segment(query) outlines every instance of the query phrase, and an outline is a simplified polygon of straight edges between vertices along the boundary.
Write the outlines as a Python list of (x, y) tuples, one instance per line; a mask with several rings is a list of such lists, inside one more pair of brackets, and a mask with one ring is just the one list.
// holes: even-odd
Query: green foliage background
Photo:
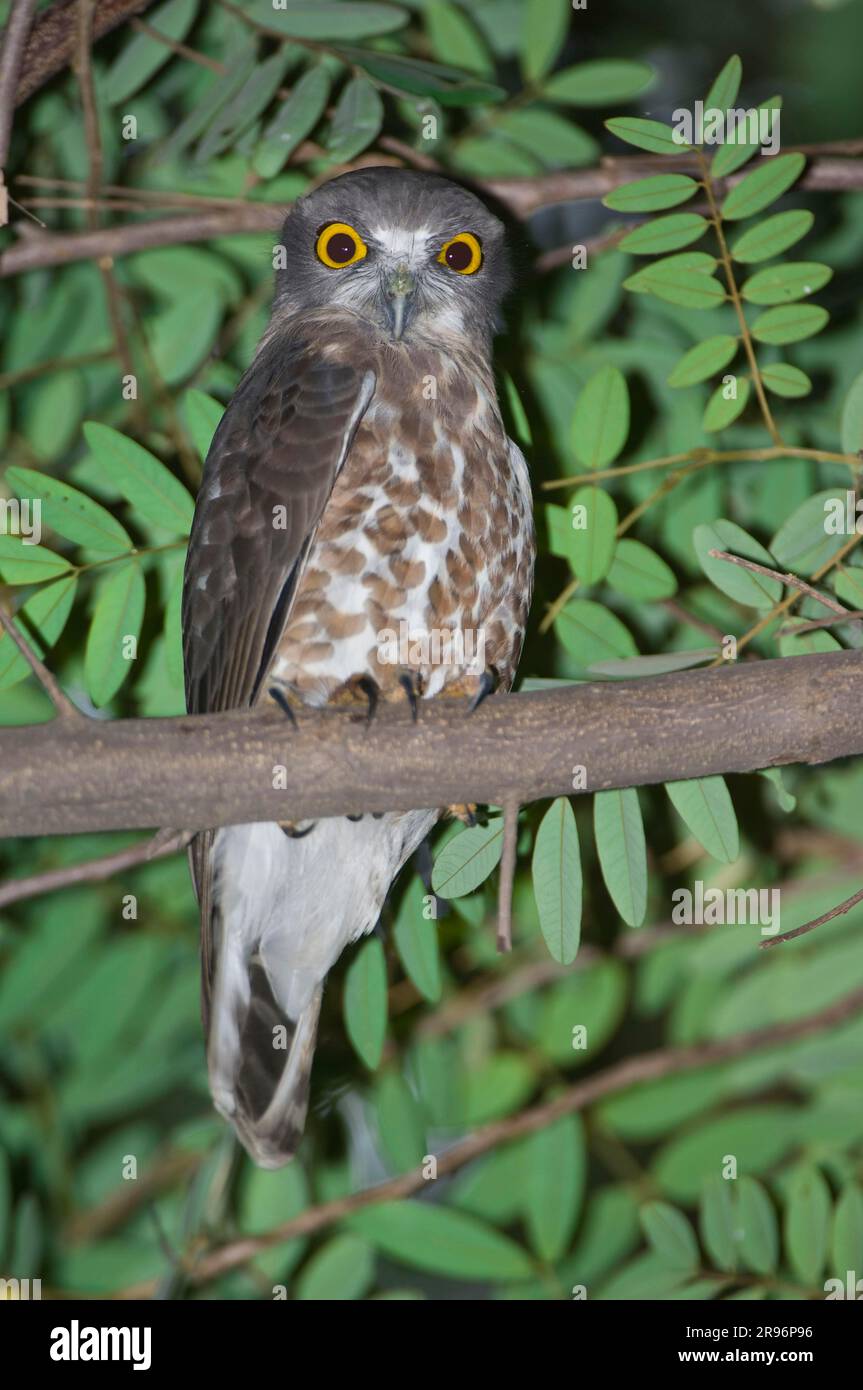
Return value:
[[(782, 887), (783, 931), (826, 911), (860, 887), (863, 768), (852, 764), (561, 800), (523, 812), (512, 956), (495, 955), (493, 917), (501, 822), (438, 833), (433, 885), (450, 907), (430, 922), (419, 877), (404, 875), (377, 935), (345, 955), (327, 987), (307, 1137), (295, 1164), (274, 1175), (241, 1160), (209, 1103), (198, 1015), (197, 918), (185, 860), (179, 857), (14, 905), (0, 920), (0, 1275), (42, 1278), (46, 1289), (110, 1293), (150, 1280), (164, 1297), (267, 1298), (282, 1283), (292, 1298), (568, 1298), (577, 1284), (592, 1298), (821, 1298), (825, 1276), (863, 1271), (863, 1022), (621, 1093), (486, 1156), (408, 1200), (369, 1207), (315, 1236), (279, 1245), (200, 1289), (185, 1281), (179, 1262), (240, 1234), (263, 1232), (312, 1206), (407, 1170), (489, 1121), (505, 1118), (624, 1057), (800, 1018), (863, 984), (863, 908), (765, 954), (758, 927), (677, 928), (668, 921), (676, 887)], [(852, 486), (845, 455), (863, 448), (863, 323), (859, 309), (863, 208), (859, 193), (807, 195), (794, 186), (803, 163), (783, 154), (766, 191), (751, 183), (723, 208), (738, 280), (749, 325), (781, 438), (798, 456), (703, 462), (654, 496), (669, 470), (643, 469), (543, 493), (540, 484), (683, 453), (769, 449), (711, 230), (681, 204), (700, 190), (619, 189), (606, 202), (548, 207), (518, 231), (519, 283), (498, 354), (506, 411), (536, 479), (541, 558), (522, 686), (670, 669), (715, 657), (721, 634), (742, 635), (772, 611), (781, 586), (709, 557), (715, 547), (813, 577), (849, 608), (863, 607), (861, 555), (823, 532), (823, 496)], [(602, 154), (667, 149), (671, 111), (705, 95), (721, 70), (727, 98), (742, 54), (741, 106), (782, 98), (782, 145), (859, 136), (863, 117), (854, 54), (863, 3), (731, 3), (721, 8), (619, 2), (574, 13), (566, 0), (442, 0), (271, 6), (167, 0), (144, 17), (200, 62), (127, 25), (94, 48), (93, 71), (103, 156), (100, 208), (79, 207), (90, 167), (77, 78), (65, 72), (32, 98), (17, 119), (8, 182), (55, 233), (185, 210), (172, 196), (287, 203), (338, 163), (412, 147), (458, 177), (487, 179), (593, 166)], [(98, 718), (180, 713), (179, 605), (183, 552), (200, 465), (216, 422), (267, 321), (273, 236), (245, 234), (118, 257), (111, 272), (139, 396), (125, 401), (104, 276), (91, 261), (27, 273), (1, 283), (4, 495), (43, 498), (43, 548), (0, 536), (2, 590), (70, 694)], [(10, 878), (84, 861), (137, 842), (132, 834), (6, 842), (2, 866)], [(11, 726), (50, 718), (50, 706), (5, 637), (0, 642), (0, 722)], [(781, 615), (766, 621), (746, 652), (756, 658), (861, 645), (853, 624), (796, 635)], [(661, 218), (589, 256), (587, 268), (535, 272), (534, 257), (617, 228), (616, 207)], [(713, 391), (732, 363), (742, 388), (733, 404)], [(138, 633), (138, 659), (123, 660), (118, 639)], [(587, 532), (569, 526), (572, 503), (586, 507)], [(737, 1157), (738, 1181), (721, 1180), (725, 1155)], [(824, 608), (805, 599), (799, 618), (823, 618)], [(136, 116), (137, 140), (122, 139), (125, 116)], [(761, 248), (737, 244), (757, 224)]]

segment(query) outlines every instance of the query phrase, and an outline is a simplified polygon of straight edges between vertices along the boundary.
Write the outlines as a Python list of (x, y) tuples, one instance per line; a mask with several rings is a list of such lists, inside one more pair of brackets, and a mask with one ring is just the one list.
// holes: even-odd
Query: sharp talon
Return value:
[(412, 719), (415, 724), (418, 718), (418, 701), (416, 684), (416, 679), (405, 672), (399, 676), (399, 683), (405, 691), (411, 710)]
[(364, 813), (360, 813), (356, 814), (348, 814), (346, 817), (348, 820), (355, 823), (361, 821), (363, 818)]
[(476, 807), (476, 803), (453, 804), (446, 808), (448, 813), (470, 828), (477, 826)]
[(495, 667), (489, 667), (482, 674), (477, 692), (471, 701), (468, 712), (472, 714), (490, 694), (496, 690), (499, 683), (499, 673)]
[(302, 838), (309, 834), (315, 827), (318, 822), (311, 822), (308, 826), (303, 829), (297, 829), (295, 822), (280, 822), (279, 825), (282, 830), (288, 837), (296, 839)]
[(366, 696), (368, 700), (368, 709), (366, 719), (368, 723), (372, 722), (377, 708), (379, 696), (379, 687), (376, 681), (372, 677), (365, 675), (361, 675), (357, 680), (356, 684), (358, 689), (362, 691)]
[(268, 693), (282, 711), (288, 718), (294, 728), (298, 728), (296, 717), (284, 692), (279, 686), (270, 686)]

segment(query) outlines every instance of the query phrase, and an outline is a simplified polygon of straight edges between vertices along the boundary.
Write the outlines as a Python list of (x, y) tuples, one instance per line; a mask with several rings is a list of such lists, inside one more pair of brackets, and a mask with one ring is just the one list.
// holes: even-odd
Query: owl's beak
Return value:
[(409, 315), (412, 297), (416, 286), (416, 282), (407, 265), (401, 263), (385, 281), (385, 308), (393, 339), (398, 341), (402, 337)]

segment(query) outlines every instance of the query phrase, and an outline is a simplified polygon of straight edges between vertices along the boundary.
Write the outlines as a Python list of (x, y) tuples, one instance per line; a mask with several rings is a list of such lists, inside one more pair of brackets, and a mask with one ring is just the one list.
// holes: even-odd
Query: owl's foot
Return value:
[(469, 698), (468, 713), (473, 713), (486, 698), (498, 688), (500, 681), (499, 671), (493, 666), (489, 666), (480, 675), (466, 674), (447, 684), (436, 698)]
[(380, 685), (367, 673), (358, 673), (347, 680), (333, 692), (326, 705), (337, 707), (363, 705), (366, 711), (365, 718), (370, 723), (374, 717), (380, 697)]
[(465, 825), (471, 828), (477, 825), (477, 820), (476, 813), (477, 807), (476, 803), (461, 803), (449, 805), (446, 809), (447, 813), (459, 820)]
[(294, 728), (297, 728), (297, 721), (294, 711), (284, 690), (278, 686), (274, 685), (269, 688), (268, 693), (270, 697), (284, 714), (285, 714)]
[(420, 672), (413, 668), (407, 668), (398, 675), (398, 685), (404, 692), (411, 709), (412, 720), (416, 724), (418, 717), (419, 699), (422, 693), (423, 681)]
[(483, 702), (488, 696), (496, 691), (500, 683), (500, 676), (496, 667), (490, 666), (485, 669), (480, 677), (478, 686), (469, 706), (469, 713), (473, 713)]
[(297, 839), (303, 838), (316, 826), (317, 822), (313, 821), (305, 825), (292, 821), (278, 821), (279, 828), (290, 838)]

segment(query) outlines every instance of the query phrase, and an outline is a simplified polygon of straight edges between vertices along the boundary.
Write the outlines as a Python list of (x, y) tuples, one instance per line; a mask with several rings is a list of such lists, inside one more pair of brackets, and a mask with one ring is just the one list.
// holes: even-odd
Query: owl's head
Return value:
[(338, 176), (296, 201), (281, 230), (285, 267), (277, 272), (275, 310), (281, 315), (302, 315), (328, 306), (354, 313), (393, 341), (433, 341), (489, 337), (510, 277), (502, 223), (472, 193), (435, 174), (375, 166)]

